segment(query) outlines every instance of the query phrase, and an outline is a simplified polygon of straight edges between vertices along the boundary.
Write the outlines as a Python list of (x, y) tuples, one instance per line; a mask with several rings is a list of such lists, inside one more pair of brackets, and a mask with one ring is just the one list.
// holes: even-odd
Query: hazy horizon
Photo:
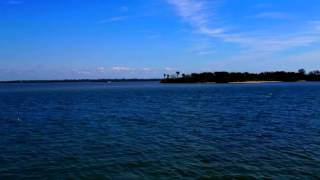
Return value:
[(311, 0), (307, 2), (303, 0), (292, 1), (286, 0), (281, 1), (273, 0), (245, 0), (241, 1), (223, 0), (138, 0), (132, 1), (126, 0), (112, 1), (94, 0), (90, 1), (62, 0), (53, 1), (27, 0), (1, 0), (0, 5), (0, 80), (25, 80), (82, 79), (161, 78), (164, 73), (174, 74), (177, 70), (183, 73), (210, 71), (222, 71), (255, 72), (283, 70), (288, 71), (296, 71), (302, 67), (308, 71), (320, 69), (320, 0)]

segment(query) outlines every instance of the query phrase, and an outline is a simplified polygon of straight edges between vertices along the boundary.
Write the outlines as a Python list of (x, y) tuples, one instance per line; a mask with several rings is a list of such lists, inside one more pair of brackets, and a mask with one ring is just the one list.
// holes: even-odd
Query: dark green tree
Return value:
[(178, 71), (176, 72), (177, 78), (179, 78), (180, 72)]
[(305, 69), (299, 69), (298, 72), (300, 74), (305, 75), (306, 73)]

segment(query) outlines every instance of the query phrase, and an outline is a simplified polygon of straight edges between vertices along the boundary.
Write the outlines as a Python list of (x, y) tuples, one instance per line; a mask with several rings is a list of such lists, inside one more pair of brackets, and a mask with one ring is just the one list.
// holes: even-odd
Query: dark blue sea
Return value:
[(152, 179), (311, 179), (320, 179), (320, 83), (305, 83), (225, 84), (161, 84), (157, 82), (133, 82), (129, 83), (60, 83), (38, 84), (0, 84), (0, 179)]

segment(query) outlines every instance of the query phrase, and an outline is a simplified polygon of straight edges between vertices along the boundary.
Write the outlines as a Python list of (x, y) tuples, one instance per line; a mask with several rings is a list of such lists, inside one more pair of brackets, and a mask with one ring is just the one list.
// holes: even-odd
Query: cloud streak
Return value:
[[(173, 71), (176, 69), (169, 67), (161, 68), (143, 67), (137, 68), (126, 66), (118, 66), (108, 67), (100, 66), (93, 70), (90, 71), (92, 74), (97, 73), (151, 73), (158, 72), (169, 71)], [(90, 70), (87, 70), (85, 71), (89, 71)], [(82, 69), (81, 71), (83, 71)]]
[[(215, 23), (215, 19), (220, 19), (216, 13), (214, 17), (210, 16), (206, 9), (208, 9), (207, 5), (208, 1), (204, 0), (168, 0), (169, 3), (174, 6), (178, 14), (184, 21), (189, 23), (199, 33), (208, 37), (221, 40), (227, 43), (233, 43), (245, 48), (246, 50), (242, 53), (258, 53), (266, 55), (271, 55), (275, 53), (280, 52), (292, 48), (303, 46), (307, 46), (320, 41), (319, 27), (319, 23), (313, 23), (313, 25), (305, 28), (305, 29), (298, 32), (289, 34), (290, 33), (274, 35), (276, 33), (264, 30), (264, 33), (257, 35), (251, 33), (245, 32), (231, 33), (226, 31), (224, 27)], [(261, 12), (253, 17), (262, 18), (278, 18), (285, 19), (293, 16), (288, 14), (280, 12)], [(212, 25), (214, 26), (212, 29)]]
[(225, 31), (221, 28), (210, 28), (208, 24), (209, 24), (210, 16), (206, 9), (207, 9), (205, 1), (199, 0), (168, 0), (169, 3), (174, 6), (178, 13), (184, 20), (185, 21), (189, 23), (201, 33), (206, 34), (214, 35), (223, 33)]
[(102, 20), (99, 21), (98, 24), (102, 24), (109, 23), (117, 22), (124, 21), (130, 18), (129, 16), (114, 16), (116, 17), (112, 17)]

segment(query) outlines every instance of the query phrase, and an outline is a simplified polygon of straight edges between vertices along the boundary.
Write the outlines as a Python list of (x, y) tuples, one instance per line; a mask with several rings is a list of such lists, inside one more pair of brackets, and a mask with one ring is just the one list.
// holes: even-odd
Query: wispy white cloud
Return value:
[(197, 29), (200, 33), (213, 35), (215, 34), (219, 34), (224, 32), (223, 28), (213, 28), (209, 27), (210, 18), (214, 18), (210, 15), (214, 12), (208, 13), (205, 1), (201, 0), (168, 0), (169, 3), (173, 5), (176, 9), (178, 13), (185, 21), (189, 23)]
[(123, 21), (128, 19), (132, 17), (129, 16), (114, 16), (116, 17), (112, 17), (102, 20), (98, 21), (98, 24), (110, 23)]
[[(242, 53), (246, 54), (249, 53), (255, 53), (259, 52), (260, 54), (269, 55), (273, 53), (280, 52), (291, 48), (303, 46), (307, 46), (320, 41), (319, 31), (318, 30), (320, 25), (315, 21), (312, 26), (306, 27), (298, 32), (292, 33), (281, 34), (277, 34), (274, 32), (269, 32), (263, 29), (264, 33), (258, 35), (251, 32), (237, 32), (239, 33), (232, 32), (232, 33), (225, 30), (224, 26), (218, 24), (216, 20), (219, 19), (217, 13), (213, 18), (212, 14), (208, 14), (206, 5), (208, 1), (204, 0), (168, 0), (169, 3), (174, 6), (179, 16), (185, 21), (192, 25), (193, 28), (199, 33), (207, 36), (212, 38), (219, 39), (227, 43), (233, 43), (239, 45), (245, 49)], [(255, 17), (274, 18), (287, 18), (294, 17), (286, 13), (274, 12), (265, 12), (255, 15)]]
[(126, 72), (133, 71), (136, 69), (129, 67), (124, 66), (120, 66), (108, 67), (101, 66), (96, 68), (96, 72), (101, 73), (119, 72)]
[(105, 73), (120, 72), (150, 72), (158, 70), (159, 69), (148, 67), (136, 68), (125, 66), (118, 66), (108, 67), (100, 66), (95, 69), (95, 72), (101, 73)]
[(111, 68), (113, 71), (133, 71), (134, 69), (129, 67), (123, 66), (115, 66)]
[(148, 72), (153, 70), (151, 68), (145, 67), (146, 68), (142, 68), (142, 71)]
[(281, 63), (283, 67), (290, 66), (294, 66), (297, 68), (295, 69), (303, 67), (306, 68), (311, 71), (312, 70), (318, 69), (320, 68), (319, 64), (320, 54), (320, 49), (314, 49), (316, 50), (312, 50), (298, 54), (293, 55), (295, 56), (290, 56), (285, 59)]
[(96, 75), (96, 77), (103, 78), (108, 77), (119, 76), (126, 76), (130, 75), (130, 77), (138, 77), (142, 78), (147, 77), (161, 78), (164, 72), (171, 74), (171, 73), (175, 73), (176, 68), (168, 67), (163, 68), (157, 67), (136, 67), (122, 66), (118, 66), (108, 67), (100, 66), (98, 67), (87, 71), (91, 73), (85, 74), (81, 70), (73, 71), (73, 74), (86, 75)]
[(96, 69), (97, 72), (102, 73), (109, 71), (108, 70), (108, 69), (102, 66), (98, 67)]
[(118, 15), (120, 16), (109, 17), (105, 19), (100, 20), (97, 22), (98, 24), (113, 23), (125, 21), (131, 20), (135, 20), (140, 19), (146, 17), (146, 15), (136, 15), (138, 16), (131, 15), (133, 16), (129, 15)]
[(85, 75), (90, 75), (92, 72), (88, 69), (72, 69), (71, 72), (72, 74)]
[(175, 68), (169, 67), (165, 67), (164, 70), (168, 72), (172, 72), (175, 71)]

